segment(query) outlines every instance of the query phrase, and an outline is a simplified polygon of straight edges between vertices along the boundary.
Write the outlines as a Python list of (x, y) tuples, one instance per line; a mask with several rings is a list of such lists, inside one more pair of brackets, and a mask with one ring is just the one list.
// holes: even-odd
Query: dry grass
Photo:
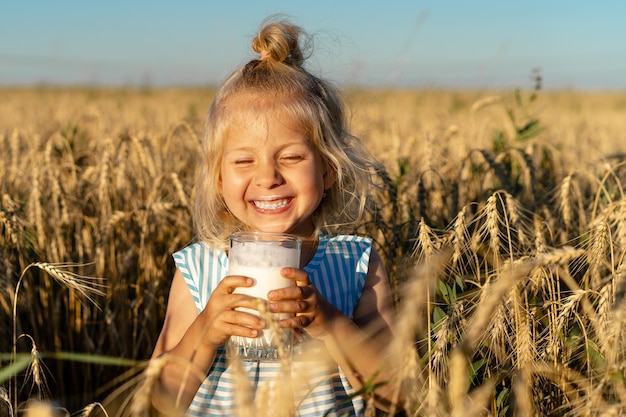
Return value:
[[(380, 188), (373, 196), (373, 205), (363, 222), (346, 230), (372, 235), (388, 266), (399, 317), (397, 335), (389, 345), (390, 353), (403, 359), (402, 371), (391, 384), (408, 392), (406, 403), (396, 405), (409, 415), (438, 416), (568, 415), (575, 416), (617, 415), (626, 412), (625, 319), (626, 200), (623, 187), (626, 180), (626, 99), (620, 94), (563, 92), (435, 91), (348, 90), (352, 129), (384, 163), (387, 170), (377, 173)], [(145, 414), (150, 390), (162, 363), (132, 370), (106, 365), (98, 359), (101, 355), (144, 360), (149, 357), (162, 323), (173, 265), (168, 255), (192, 240), (190, 212), (203, 118), (212, 97), (212, 91), (131, 91), (29, 89), (2, 91), (0, 130), (0, 232), (4, 238), (0, 244), (0, 352), (34, 352), (28, 368), (0, 381), (0, 412), (7, 415), (64, 415), (64, 408), (86, 415)], [(275, 389), (260, 389), (255, 404), (243, 402), (242, 409), (291, 410), (278, 404)], [(42, 352), (89, 352), (95, 359), (88, 363), (42, 359)], [(0, 374), (17, 363), (2, 355)], [(26, 401), (37, 396), (54, 399), (62, 404)]]

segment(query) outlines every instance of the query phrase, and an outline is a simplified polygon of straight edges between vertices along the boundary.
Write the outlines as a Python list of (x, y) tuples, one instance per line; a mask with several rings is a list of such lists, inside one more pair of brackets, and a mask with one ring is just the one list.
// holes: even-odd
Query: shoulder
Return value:
[(324, 235), (320, 235), (320, 242), (324, 242), (328, 248), (351, 248), (363, 250), (370, 250), (372, 247), (372, 238), (356, 235), (336, 235), (332, 236)]
[(338, 235), (332, 236), (322, 235), (320, 238), (320, 245), (324, 247), (324, 252), (326, 256), (336, 260), (337, 263), (341, 258), (341, 262), (350, 264), (356, 273), (366, 274), (369, 268), (370, 257), (373, 249), (371, 238), (357, 235)]
[(220, 260), (225, 256), (225, 251), (217, 249), (203, 242), (196, 242), (185, 247), (173, 253), (173, 257), (177, 267), (181, 268), (186, 266), (202, 264), (206, 262), (212, 262)]
[(330, 242), (369, 242), (370, 245), (373, 239), (370, 237), (358, 235), (346, 234), (330, 235), (322, 233), (320, 236), (320, 239), (324, 239)]
[(215, 251), (215, 249), (207, 244), (203, 242), (196, 242), (192, 243), (173, 253), (174, 258), (179, 258), (192, 255), (211, 253)]
[(206, 304), (211, 293), (221, 280), (227, 274), (228, 262), (227, 256), (224, 250), (214, 248), (203, 242), (196, 242), (176, 252), (172, 255), (176, 266), (193, 297), (198, 309), (201, 310)]

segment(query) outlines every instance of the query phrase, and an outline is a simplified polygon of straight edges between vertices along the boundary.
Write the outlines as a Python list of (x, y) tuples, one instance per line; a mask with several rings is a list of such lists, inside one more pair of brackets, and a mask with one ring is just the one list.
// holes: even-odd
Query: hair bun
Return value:
[(257, 35), (252, 42), (252, 46), (253, 50), (261, 55), (260, 60), (267, 63), (280, 62), (293, 66), (302, 66), (304, 59), (299, 43), (299, 36), (304, 33), (300, 27), (284, 22), (272, 22), (262, 26)]

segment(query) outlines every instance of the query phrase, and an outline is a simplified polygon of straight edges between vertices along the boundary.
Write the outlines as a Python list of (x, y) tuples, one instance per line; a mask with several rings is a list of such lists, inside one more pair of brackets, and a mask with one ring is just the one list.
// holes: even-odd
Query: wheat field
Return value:
[[(365, 219), (341, 230), (372, 235), (389, 271), (398, 315), (398, 336), (389, 344), (390, 354), (403, 358), (402, 372), (389, 382), (411, 394), (396, 409), (412, 416), (611, 416), (626, 413), (626, 301), (626, 95), (622, 93), (542, 90), (538, 78), (528, 88), (512, 91), (471, 91), (348, 89), (344, 92), (353, 131), (384, 164)], [(203, 121), (213, 90), (95, 89), (40, 88), (0, 90), (0, 234), (0, 415), (147, 415), (146, 396), (156, 371), (146, 366), (162, 322), (174, 265), (169, 255), (194, 238), (190, 215)], [(264, 404), (267, 415), (278, 415), (279, 404)]]

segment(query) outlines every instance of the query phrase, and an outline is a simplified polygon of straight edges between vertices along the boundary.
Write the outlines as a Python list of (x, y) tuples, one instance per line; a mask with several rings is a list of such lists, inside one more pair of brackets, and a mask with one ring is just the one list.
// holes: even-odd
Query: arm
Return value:
[(152, 359), (168, 354), (152, 395), (152, 402), (156, 410), (166, 415), (181, 414), (187, 409), (214, 360), (218, 347), (224, 344), (229, 335), (238, 335), (248, 337), (256, 337), (259, 330), (265, 327), (263, 320), (251, 314), (233, 310), (237, 307), (257, 309), (257, 301), (251, 297), (239, 294), (231, 294), (235, 287), (249, 287), (254, 282), (249, 278), (238, 276), (229, 276), (223, 279), (213, 292), (204, 310), (198, 313), (191, 295), (181, 274), (177, 269), (172, 284), (164, 324), (156, 344)]
[[(386, 357), (385, 346), (389, 344), (393, 333), (393, 307), (387, 275), (377, 252), (372, 248), (368, 273), (362, 295), (355, 310), (354, 322), (324, 299), (310, 283), (306, 272), (301, 270), (285, 268), (283, 275), (296, 281), (299, 286), (270, 292), (270, 300), (282, 302), (269, 305), (273, 311), (279, 311), (296, 313), (295, 317), (281, 321), (281, 327), (303, 327), (310, 336), (323, 341), (333, 359), (343, 369), (354, 389), (359, 390), (372, 377), (377, 374), (373, 382), (377, 383), (391, 380), (395, 370), (390, 358)], [(394, 387), (389, 384), (380, 387), (375, 391), (374, 398), (378, 407), (387, 409), (394, 396)]]

